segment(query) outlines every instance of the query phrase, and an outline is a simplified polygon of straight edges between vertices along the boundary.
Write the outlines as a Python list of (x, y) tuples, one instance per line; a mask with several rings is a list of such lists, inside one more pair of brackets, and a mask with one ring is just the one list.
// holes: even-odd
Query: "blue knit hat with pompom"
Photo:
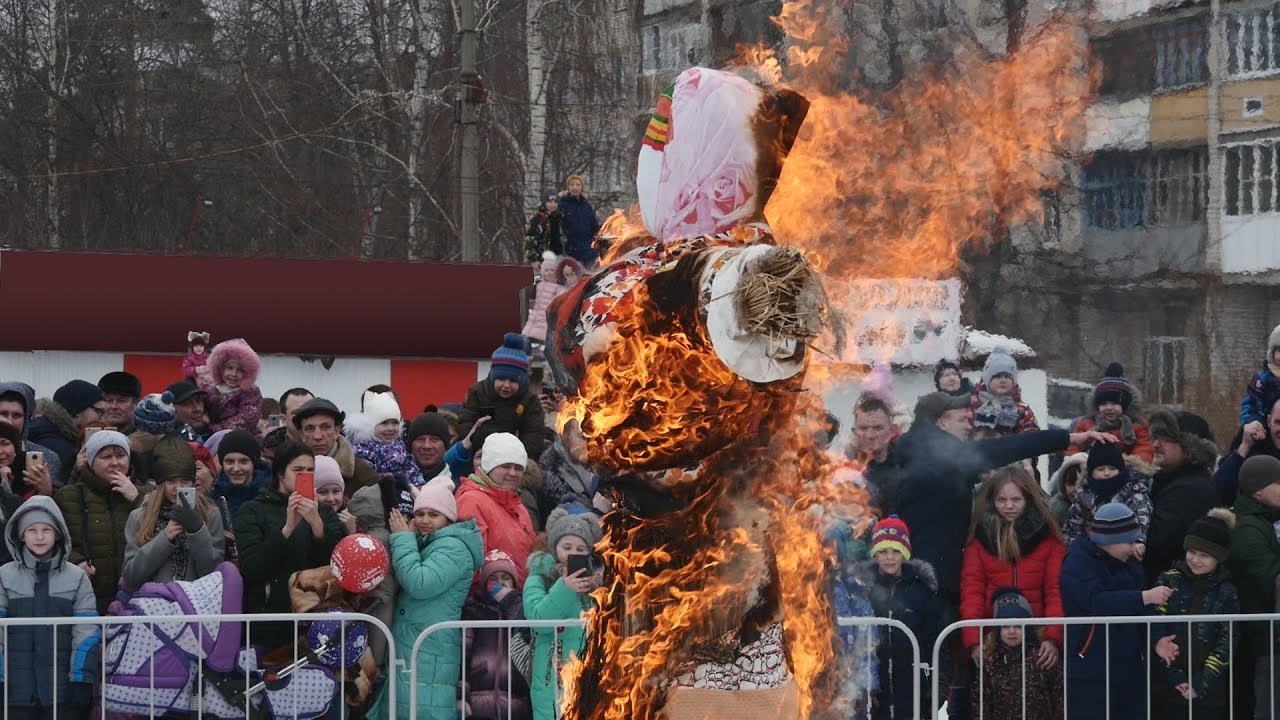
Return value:
[(507, 333), (504, 337), (503, 345), (493, 352), (491, 359), (491, 367), (489, 375), (490, 380), (505, 379), (514, 381), (523, 386), (527, 383), (529, 364), (529, 359), (527, 349), (528, 342), (524, 336), (518, 333)]

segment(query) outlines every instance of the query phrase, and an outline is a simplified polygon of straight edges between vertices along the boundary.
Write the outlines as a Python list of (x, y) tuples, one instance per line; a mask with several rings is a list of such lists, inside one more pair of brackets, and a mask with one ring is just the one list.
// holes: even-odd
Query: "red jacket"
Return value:
[[(1131, 444), (1125, 444), (1122, 439), (1119, 446), (1125, 455), (1131, 455), (1139, 457), (1148, 463), (1153, 462), (1154, 451), (1147, 423), (1143, 421), (1133, 420), (1132, 425), (1135, 441)], [(1072, 429), (1072, 433), (1086, 432), (1094, 429), (1097, 423), (1093, 417), (1079, 419)], [(1066, 456), (1088, 450), (1088, 445), (1079, 447), (1073, 445), (1064, 452)], [(1119, 431), (1107, 431), (1112, 433), (1119, 437)]]
[(517, 492), (497, 487), (485, 474), (478, 470), (475, 474), (464, 479), (455, 494), (458, 520), (474, 519), (482, 536), (485, 555), (495, 549), (504, 551), (516, 561), (518, 571), (517, 586), (521, 586), (527, 576), (526, 560), (533, 550), (536, 537), (529, 514)]
[[(1034, 617), (1063, 617), (1063, 611), (1059, 583), (1061, 567), (1065, 553), (1064, 543), (1045, 524), (1023, 542), (1023, 557), (1015, 563), (1004, 562), (989, 548), (982, 528), (965, 549), (962, 569), (960, 614), (963, 620), (992, 618), (992, 604), (997, 590), (1015, 588), (1029, 601)], [(965, 647), (970, 650), (980, 642), (980, 627), (963, 629)], [(1063, 635), (1061, 626), (1047, 626), (1044, 636), (1062, 647)]]

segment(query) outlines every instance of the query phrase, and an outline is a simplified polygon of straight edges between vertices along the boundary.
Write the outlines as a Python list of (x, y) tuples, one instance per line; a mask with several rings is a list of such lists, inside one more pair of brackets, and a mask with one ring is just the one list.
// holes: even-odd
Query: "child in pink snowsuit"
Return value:
[(239, 429), (253, 434), (256, 439), (261, 440), (259, 425), (263, 398), (256, 384), (260, 366), (259, 357), (243, 339), (238, 338), (220, 343), (209, 356), (208, 367), (213, 382), (204, 385), (206, 407), (216, 419), (209, 426), (211, 432)]
[(184, 358), (182, 366), (184, 378), (198, 386), (213, 383), (208, 371), (208, 356), (206, 352), (210, 337), (208, 332), (189, 331), (187, 335), (188, 345), (188, 351)]
[(541, 277), (537, 285), (535, 300), (521, 333), (537, 344), (545, 344), (547, 336), (547, 310), (554, 299), (566, 290), (565, 286), (560, 284), (557, 274), (560, 259), (553, 253), (548, 251), (543, 254), (543, 259), (540, 267)]

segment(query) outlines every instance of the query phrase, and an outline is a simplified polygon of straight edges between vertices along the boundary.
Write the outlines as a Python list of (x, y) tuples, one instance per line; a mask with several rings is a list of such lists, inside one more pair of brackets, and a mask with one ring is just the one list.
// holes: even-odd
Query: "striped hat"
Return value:
[(1095, 410), (1104, 402), (1115, 402), (1121, 406), (1124, 412), (1128, 412), (1134, 397), (1134, 388), (1124, 375), (1124, 368), (1118, 363), (1113, 362), (1108, 365), (1104, 376), (1094, 389), (1092, 403)]
[(872, 546), (870, 552), (872, 557), (883, 550), (896, 550), (901, 553), (905, 561), (909, 561), (911, 557), (911, 545), (908, 527), (895, 513), (879, 522), (872, 528)]
[(1095, 513), (1092, 525), (1090, 529), (1089, 538), (1094, 544), (1101, 546), (1137, 542), (1139, 535), (1140, 527), (1136, 517), (1129, 507), (1121, 503), (1112, 502), (1101, 506)]
[(493, 352), (491, 359), (491, 367), (489, 375), (490, 380), (503, 379), (512, 380), (522, 385), (526, 385), (529, 366), (529, 357), (526, 349), (527, 342), (524, 336), (518, 333), (507, 333), (504, 337), (503, 345)]

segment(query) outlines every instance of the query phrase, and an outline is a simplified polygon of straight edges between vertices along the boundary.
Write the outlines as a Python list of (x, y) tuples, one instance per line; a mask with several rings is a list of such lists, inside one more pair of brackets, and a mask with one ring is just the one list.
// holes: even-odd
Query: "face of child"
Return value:
[(518, 392), (520, 388), (520, 384), (513, 380), (506, 378), (493, 379), (495, 390), (499, 396), (504, 399), (509, 399), (515, 396)]
[(192, 344), (191, 350), (197, 355), (203, 355), (205, 351), (206, 347), (203, 343)]
[(490, 583), (494, 583), (510, 589), (515, 589), (515, 579), (511, 574), (505, 571), (498, 571), (491, 574), (489, 581)]
[(412, 524), (415, 531), (421, 535), (428, 535), (447, 526), (450, 522), (446, 516), (436, 510), (428, 508), (423, 508), (415, 511)]
[(252, 478), (254, 468), (253, 461), (246, 455), (236, 452), (229, 452), (223, 457), (222, 467), (229, 480), (236, 485), (248, 484)]
[(378, 424), (375, 428), (375, 435), (381, 442), (391, 442), (395, 440), (400, 436), (401, 428), (401, 422), (397, 419), (388, 419)]
[(1002, 396), (1006, 396), (1012, 393), (1015, 384), (1013, 378), (1006, 374), (1000, 374), (993, 377), (989, 385), (989, 390), (993, 395)]
[(1006, 522), (1014, 522), (1026, 509), (1026, 499), (1021, 489), (1014, 482), (1005, 482), (998, 490), (994, 499), (995, 510)]
[(1015, 647), (1021, 645), (1023, 640), (1023, 629), (1019, 626), (1002, 626), (1000, 630), (1000, 638), (1003, 643), (1010, 647)]
[(1134, 556), (1135, 552), (1134, 543), (1121, 543), (1100, 546), (1102, 550), (1112, 557), (1122, 562), (1126, 562)]
[(956, 369), (947, 368), (940, 374), (938, 384), (942, 391), (949, 392), (953, 392), (959, 389), (962, 384), (962, 379), (960, 373)]
[(1218, 567), (1218, 561), (1211, 556), (1203, 552), (1196, 550), (1187, 550), (1185, 556), (1186, 563), (1194, 575), (1206, 575), (1213, 572)]
[(165, 501), (172, 504), (177, 502), (177, 494), (179, 488), (190, 487), (194, 486), (194, 478), (173, 478), (164, 480), (161, 486)]
[(343, 488), (335, 485), (328, 485), (316, 490), (316, 499), (319, 504), (330, 507), (336, 512), (343, 510), (344, 499)]
[(1115, 467), (1103, 465), (1094, 469), (1091, 475), (1092, 479), (1102, 481), (1108, 480), (1114, 478), (1119, 475), (1119, 470)]
[(899, 550), (893, 549), (886, 549), (875, 554), (875, 561), (880, 571), (887, 575), (896, 575), (900, 574), (904, 559), (902, 554)]
[(1112, 401), (1099, 403), (1098, 410), (1098, 414), (1107, 420), (1113, 422), (1119, 418), (1123, 413), (1123, 408), (1119, 403)]
[(586, 542), (581, 538), (570, 535), (566, 535), (560, 539), (555, 548), (556, 556), (560, 563), (567, 563), (569, 555), (588, 555), (590, 550)]
[(230, 360), (225, 363), (222, 370), (222, 383), (228, 387), (234, 389), (239, 388), (244, 378), (244, 372), (239, 362), (234, 360)]
[(1076, 477), (1074, 482), (1068, 482), (1063, 485), (1063, 494), (1068, 501), (1074, 501), (1079, 491), (1079, 481)]
[(542, 267), (540, 270), (540, 275), (543, 280), (549, 282), (555, 282), (556, 278), (555, 269), (554, 267)]
[(25, 547), (35, 558), (43, 560), (51, 556), (55, 548), (57, 540), (57, 531), (50, 525), (46, 523), (34, 523), (24, 530), (22, 538)]
[(1280, 347), (1271, 349), (1271, 362), (1274, 364), (1280, 364)]

